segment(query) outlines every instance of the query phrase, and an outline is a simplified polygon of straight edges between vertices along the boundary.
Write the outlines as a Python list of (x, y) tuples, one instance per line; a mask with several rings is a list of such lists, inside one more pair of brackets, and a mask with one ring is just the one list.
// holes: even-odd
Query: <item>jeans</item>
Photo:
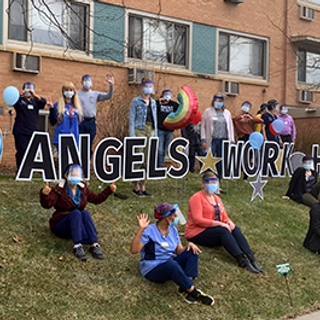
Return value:
[(223, 227), (218, 226), (216, 227), (208, 228), (199, 234), (192, 238), (187, 240), (194, 243), (205, 246), (211, 247), (221, 245), (234, 257), (239, 255), (245, 253), (253, 254), (246, 239), (239, 228), (236, 226), (234, 230), (230, 234), (230, 231)]
[(189, 170), (190, 172), (194, 172), (196, 170), (194, 169), (195, 163), (195, 154), (197, 153), (198, 156), (205, 156), (205, 151), (199, 146), (197, 147), (189, 147)]
[(52, 230), (55, 235), (62, 238), (72, 238), (74, 244), (80, 243), (87, 244), (98, 243), (97, 232), (93, 221), (91, 217), (89, 212), (85, 210), (81, 211), (76, 209), (68, 214), (65, 218), (57, 223)]
[[(212, 139), (211, 146), (212, 155), (214, 158), (216, 154), (216, 157), (221, 158), (222, 156), (222, 147), (224, 139)], [(222, 161), (220, 161), (216, 166), (217, 168), (219, 180), (221, 180), (222, 176)]]
[(168, 131), (158, 130), (159, 144), (158, 163), (158, 167), (161, 168), (164, 166), (165, 157), (167, 149), (171, 141), (173, 135), (173, 131)]
[(199, 255), (193, 253), (191, 249), (188, 251), (184, 251), (178, 255), (173, 259), (171, 259), (166, 262), (159, 265), (146, 274), (145, 277), (149, 280), (156, 283), (163, 283), (169, 280), (173, 280), (176, 284), (185, 289), (190, 289), (193, 284), (193, 280), (189, 278), (193, 278), (198, 276), (198, 263)]
[(92, 148), (93, 142), (95, 138), (96, 134), (96, 120), (94, 119), (92, 119), (87, 121), (85, 119), (79, 126), (79, 133), (89, 133), (90, 135), (90, 157), (91, 157), (93, 153)]

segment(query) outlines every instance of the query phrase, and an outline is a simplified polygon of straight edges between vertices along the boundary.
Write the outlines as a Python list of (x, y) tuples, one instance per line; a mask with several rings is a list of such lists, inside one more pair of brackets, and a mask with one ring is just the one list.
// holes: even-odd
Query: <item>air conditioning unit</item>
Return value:
[(147, 78), (153, 81), (154, 81), (154, 71), (149, 69), (135, 68), (129, 68), (128, 71), (128, 83), (131, 84), (141, 84), (143, 78)]
[(25, 54), (14, 52), (13, 57), (13, 70), (17, 71), (33, 73), (39, 73), (40, 71), (41, 57), (39, 56)]
[(309, 104), (313, 102), (313, 92), (311, 91), (303, 90), (299, 90), (298, 93), (298, 102), (303, 103)]
[(235, 96), (239, 94), (239, 89), (240, 83), (236, 82), (226, 81), (222, 81), (222, 92), (226, 94), (226, 95)]
[(224, 2), (234, 3), (237, 4), (243, 3), (246, 1), (244, 0), (224, 0)]
[(314, 20), (314, 14), (315, 10), (304, 6), (300, 6), (299, 9), (299, 18), (305, 20), (311, 21)]

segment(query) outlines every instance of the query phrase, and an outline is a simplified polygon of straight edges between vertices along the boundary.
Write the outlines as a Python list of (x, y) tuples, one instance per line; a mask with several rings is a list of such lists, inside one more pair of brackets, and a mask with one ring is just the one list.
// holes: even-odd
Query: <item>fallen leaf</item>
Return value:
[(17, 243), (19, 243), (23, 241), (23, 237), (15, 236), (14, 238), (13, 236), (13, 241)]
[(294, 247), (295, 246), (294, 243), (291, 242), (290, 245)]
[(6, 264), (6, 260), (4, 258), (2, 261), (3, 264)]
[(279, 228), (279, 224), (275, 224), (275, 226)]
[(6, 195), (8, 195), (8, 192), (3, 190), (2, 193)]
[(62, 256), (60, 256), (59, 259), (59, 261), (64, 261), (64, 257)]

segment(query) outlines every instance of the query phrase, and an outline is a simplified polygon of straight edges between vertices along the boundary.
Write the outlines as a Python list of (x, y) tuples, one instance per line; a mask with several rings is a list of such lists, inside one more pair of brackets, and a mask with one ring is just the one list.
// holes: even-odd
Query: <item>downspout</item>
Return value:
[(285, 0), (284, 17), (284, 54), (283, 73), (283, 85), (284, 85), (282, 101), (283, 104), (286, 104), (287, 90), (287, 59), (288, 49), (287, 51), (288, 45), (288, 37), (289, 39), (288, 30), (288, 0)]

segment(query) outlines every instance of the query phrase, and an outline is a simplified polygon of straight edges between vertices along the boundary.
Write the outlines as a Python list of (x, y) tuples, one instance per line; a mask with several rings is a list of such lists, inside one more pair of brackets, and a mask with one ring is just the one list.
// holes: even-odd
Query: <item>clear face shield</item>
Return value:
[(210, 194), (212, 194), (216, 193), (219, 189), (219, 179), (214, 177), (210, 178), (206, 178), (201, 181), (204, 183), (206, 191)]
[(27, 97), (30, 97), (31, 95), (30, 91), (33, 91), (33, 93), (35, 88), (33, 84), (29, 83), (28, 83), (24, 85), (24, 89), (22, 89), (26, 91), (24, 95)]
[(80, 183), (84, 178), (83, 170), (81, 166), (79, 165), (73, 165), (71, 166), (70, 166), (66, 174), (68, 183), (73, 186), (74, 186)]
[(310, 159), (309, 159), (303, 162), (303, 168), (306, 170), (314, 170), (314, 161)]

